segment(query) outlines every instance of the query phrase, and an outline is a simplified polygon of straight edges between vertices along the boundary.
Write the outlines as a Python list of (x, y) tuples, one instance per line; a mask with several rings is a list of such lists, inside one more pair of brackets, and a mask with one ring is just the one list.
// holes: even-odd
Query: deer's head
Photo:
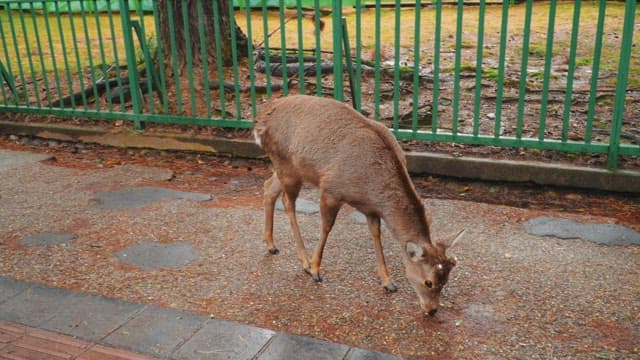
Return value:
[(445, 253), (447, 248), (451, 246), (464, 235), (464, 230), (437, 242), (429, 243), (407, 242), (405, 250), (405, 265), (407, 278), (417, 294), (421, 308), (427, 314), (434, 316), (438, 309), (440, 295), (442, 290), (447, 283), (450, 272), (456, 264), (455, 258), (447, 258)]

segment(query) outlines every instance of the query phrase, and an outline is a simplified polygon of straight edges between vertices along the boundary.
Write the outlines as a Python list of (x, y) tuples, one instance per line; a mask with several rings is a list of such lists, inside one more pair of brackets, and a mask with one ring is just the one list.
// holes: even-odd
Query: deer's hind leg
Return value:
[(275, 172), (270, 178), (265, 181), (264, 186), (264, 195), (263, 202), (264, 200), (265, 219), (264, 232), (263, 237), (269, 252), (274, 255), (278, 254), (279, 250), (275, 245), (273, 237), (273, 228), (275, 204), (278, 198), (282, 192), (282, 188)]
[(320, 200), (320, 209), (322, 224), (320, 239), (316, 247), (311, 260), (310, 276), (317, 282), (323, 281), (320, 275), (319, 270), (325, 245), (329, 234), (335, 222), (336, 217), (340, 209), (342, 204), (337, 200), (323, 191), (321, 191)]
[(300, 231), (297, 221), (295, 205), (296, 200), (302, 185), (301, 181), (294, 177), (283, 176), (279, 173), (278, 178), (281, 185), (283, 193), (283, 203), (286, 215), (287, 215), (296, 245), (296, 252), (302, 263), (303, 269), (310, 274), (310, 265), (303, 240)]

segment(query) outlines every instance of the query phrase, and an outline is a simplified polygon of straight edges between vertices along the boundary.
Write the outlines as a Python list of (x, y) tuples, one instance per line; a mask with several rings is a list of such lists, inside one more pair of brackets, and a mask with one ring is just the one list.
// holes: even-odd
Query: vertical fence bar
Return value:
[(238, 61), (237, 38), (236, 31), (235, 10), (232, 2), (229, 6), (229, 22), (231, 38), (232, 63), (235, 89), (236, 119), (240, 120), (242, 118), (242, 114), (240, 92)]
[(189, 85), (189, 90), (191, 109), (191, 116), (193, 117), (197, 114), (196, 105), (194, 81), (193, 71), (194, 71), (193, 63), (193, 59), (191, 45), (191, 40), (189, 14), (187, 6), (187, 2), (181, 0), (182, 19), (185, 38), (187, 67), (187, 74)]
[(304, 54), (303, 33), (302, 24), (303, 16), (302, 11), (301, 0), (296, 0), (297, 27), (298, 49), (298, 72), (297, 72), (299, 84), (299, 93), (304, 94), (305, 86), (305, 73)]
[(376, 0), (375, 7), (375, 22), (374, 47), (375, 51), (374, 78), (374, 119), (379, 122), (380, 119), (380, 100), (381, 90), (380, 86), (381, 72), (381, 7), (380, 0)]
[(211, 117), (212, 113), (211, 100), (210, 87), (208, 65), (208, 60), (205, 34), (204, 29), (203, 11), (202, 0), (197, 0), (197, 13), (199, 33), (200, 52), (201, 56), (202, 70), (203, 86), (204, 90), (206, 111), (207, 117)]
[(100, 110), (100, 101), (97, 100), (98, 93), (97, 89), (95, 73), (92, 50), (91, 45), (91, 41), (89, 37), (89, 31), (86, 19), (86, 14), (84, 5), (84, 1), (80, 1), (80, 13), (82, 20), (82, 24), (83, 28), (86, 47), (87, 56), (89, 64), (90, 75), (91, 83), (95, 100), (96, 110)]
[(347, 26), (346, 18), (343, 17), (341, 26), (342, 28), (342, 33), (343, 37), (342, 42), (344, 49), (344, 56), (346, 60), (346, 64), (348, 76), (348, 80), (350, 89), (352, 105), (354, 109), (358, 109), (360, 107), (359, 103), (360, 93), (360, 89), (355, 87), (353, 67), (351, 53), (348, 31)]
[[(171, 5), (171, 1), (167, 1), (167, 16), (169, 24), (170, 46), (171, 56), (171, 60), (173, 69), (176, 100), (175, 100), (177, 108), (179, 114), (183, 114), (182, 86), (180, 81), (178, 63), (175, 32), (175, 19), (173, 10)], [(214, 19), (218, 19), (215, 15), (216, 6), (214, 3)], [(221, 85), (221, 92), (225, 90)], [(220, 99), (224, 99), (223, 92)]]
[(435, 12), (434, 47), (433, 74), (432, 108), (432, 134), (436, 134), (438, 129), (438, 122), (439, 100), (440, 96), (439, 93), (440, 71), (441, 28), (442, 22), (442, 0), (435, 0)]
[(626, 1), (624, 21), (619, 63), (613, 114), (607, 162), (608, 169), (617, 169), (622, 124), (626, 99), (626, 89), (627, 85), (633, 40), (635, 21), (635, 16), (637, 1)]
[(548, 100), (550, 80), (554, 35), (557, 0), (551, 0), (549, 4), (548, 26), (546, 38), (547, 38), (546, 46), (544, 71), (543, 78), (543, 85), (541, 95), (541, 106), (538, 136), (539, 141), (544, 141), (546, 129), (546, 121), (548, 106)]
[[(142, 100), (139, 86), (138, 73), (136, 70), (135, 51), (129, 7), (128, 6), (128, 0), (119, 0), (121, 22), (128, 68), (127, 74), (128, 74), (133, 110), (135, 114), (142, 114)], [(136, 119), (134, 122), (134, 126), (136, 130), (142, 130), (144, 125), (140, 120)]]
[[(122, 89), (123, 84), (122, 79), (122, 74), (118, 52), (118, 45), (116, 41), (117, 37), (116, 36), (115, 25), (113, 19), (113, 12), (111, 7), (107, 7), (107, 12), (111, 37), (111, 45), (113, 49), (114, 64), (116, 69), (117, 76), (116, 81), (118, 88)], [(125, 104), (123, 91), (118, 91), (119, 95), (120, 111), (123, 112), (125, 111)], [(162, 59), (161, 55), (158, 59)], [(156, 2), (153, 3), (157, 6)]]
[[(42, 74), (45, 92), (46, 92), (47, 104), (51, 104), (52, 101), (47, 72), (45, 66), (42, 46), (40, 32), (37, 25), (36, 20), (35, 11), (33, 2), (31, 2), (30, 5), (32, 24), (34, 31), (34, 35), (36, 39), (36, 43), (38, 56), (38, 59), (40, 63), (40, 70)], [(38, 94), (36, 92), (36, 96), (38, 97), (38, 106), (41, 106)], [(43, 15), (46, 17), (46, 11)]]
[[(102, 77), (99, 81), (107, 82), (109, 77), (108, 74), (107, 62), (105, 54), (104, 41), (101, 39), (104, 39), (102, 31), (102, 27), (99, 14), (99, 11), (93, 11), (94, 17), (98, 39), (100, 39), (99, 44), (100, 59), (101, 63), (100, 66), (102, 74)], [(111, 98), (111, 88), (107, 85), (105, 89), (106, 93), (107, 110), (112, 112), (113, 108)], [(111, 6), (108, 6), (109, 9)]]
[(595, 114), (595, 108), (598, 90), (598, 82), (600, 70), (601, 55), (604, 30), (604, 24), (606, 9), (606, 0), (599, 0), (599, 10), (596, 30), (592, 69), (590, 85), (590, 92), (585, 133), (584, 137), (587, 144), (591, 143), (592, 137), (593, 122)]
[(332, 15), (333, 33), (333, 48), (334, 72), (333, 76), (334, 80), (334, 98), (339, 101), (344, 101), (344, 90), (343, 65), (342, 36), (342, 28), (341, 24), (342, 20), (342, 0), (334, 0), (333, 3)]
[(497, 89), (496, 100), (496, 105), (494, 129), (494, 138), (499, 138), (501, 134), (502, 124), (502, 106), (504, 91), (505, 65), (507, 43), (508, 27), (508, 14), (510, 3), (504, 0), (502, 8), (501, 22), (500, 45), (498, 71)]
[(147, 33), (144, 18), (144, 11), (141, 2), (137, 1), (135, 10), (139, 20), (132, 22), (137, 35), (142, 52), (143, 60), (145, 63), (145, 67), (147, 91), (147, 102), (150, 112), (154, 114), (156, 113), (154, 96), (154, 89), (157, 89), (160, 93), (163, 89), (158, 89), (159, 85), (159, 81), (157, 73), (154, 68), (151, 54), (147, 37)]
[(222, 60), (222, 52), (220, 44), (222, 44), (220, 22), (220, 17), (218, 5), (217, 1), (213, 3), (214, 28), (214, 35), (216, 46), (216, 61), (218, 77), (221, 115), (223, 119), (226, 117), (226, 103), (225, 96), (224, 77)]
[(394, 78), (393, 95), (393, 130), (397, 131), (399, 127), (399, 112), (400, 90), (400, 30), (401, 26), (400, 7), (400, 0), (396, 0), (394, 8), (394, 69), (393, 74)]
[[(50, 20), (49, 22), (50, 12), (48, 8), (44, 15), (46, 35), (48, 40), (49, 52), (51, 56), (52, 65), (55, 85), (58, 98), (60, 99), (64, 96), (62, 94), (60, 78), (57, 63), (56, 51), (54, 51), (54, 47), (53, 43), (51, 27)], [(48, 106), (52, 108), (52, 102), (50, 99)], [(45, 9), (45, 2), (42, 0), (41, 4)]]
[[(18, 102), (17, 95), (17, 90), (15, 89), (15, 85), (12, 80), (11, 71), (11, 62), (6, 41), (2, 41), (2, 48), (6, 64), (6, 68), (0, 61), (0, 89), (2, 90), (3, 100), (4, 105), (8, 105), (7, 99), (8, 97), (6, 94), (3, 81), (5, 81), (9, 83), (10, 90), (13, 92), (14, 101)], [(0, 38), (5, 39), (4, 26), (2, 22), (2, 17), (0, 17)], [(4, 11), (10, 11), (7, 6)]]
[(413, 80), (413, 97), (412, 101), (413, 105), (412, 112), (412, 131), (418, 131), (418, 117), (420, 93), (420, 57), (421, 25), (422, 5), (421, 0), (416, 0), (414, 31), (414, 57)]
[[(27, 31), (24, 16), (25, 18), (24, 10), (20, 6), (19, 11), (20, 24), (24, 41), (28, 62), (29, 69), (31, 77), (31, 84), (33, 88), (36, 104), (39, 108), (41, 106), (37, 76), (35, 72), (33, 61), (31, 55), (31, 47), (28, 40), (28, 35)], [(23, 85), (26, 89), (27, 86), (26, 81)]]
[(321, 97), (322, 93), (322, 76), (321, 67), (322, 63), (321, 54), (321, 40), (320, 35), (322, 30), (321, 25), (319, 0), (314, 0), (314, 13), (315, 35), (315, 47), (316, 69), (316, 95)]
[(355, 74), (355, 86), (357, 90), (356, 109), (360, 113), (362, 109), (362, 64), (362, 13), (361, 9), (362, 5), (362, 0), (356, 0), (355, 5), (356, 9), (355, 10), (355, 53), (356, 51), (355, 58), (356, 63)]
[(476, 62), (475, 81), (474, 104), (473, 129), (473, 136), (477, 137), (479, 133), (481, 100), (482, 92), (483, 59), (484, 47), (484, 30), (485, 24), (486, 0), (480, 0), (478, 11), (478, 28), (477, 39)]
[(463, 25), (463, 16), (464, 1), (458, 1), (456, 17), (456, 36), (455, 45), (454, 68), (454, 84), (452, 110), (452, 133), (455, 139), (458, 133), (459, 117), (460, 88), (461, 66), (462, 39)]
[(573, 91), (573, 83), (575, 71), (577, 44), (579, 29), (579, 24), (581, 9), (581, 0), (574, 1), (572, 32), (569, 53), (569, 60), (567, 76), (566, 89), (564, 107), (561, 141), (565, 143), (568, 139), (568, 135), (570, 123)]
[(524, 111), (526, 94), (527, 76), (528, 62), (530, 39), (532, 15), (532, 8), (533, 0), (527, 0), (525, 11), (525, 18), (523, 32), (523, 37), (522, 56), (520, 73), (519, 90), (517, 115), (516, 132), (516, 137), (519, 141), (522, 137), (524, 121)]
[[(10, 30), (13, 42), (13, 49), (15, 56), (15, 66), (17, 67), (18, 73), (21, 83), (21, 88), (22, 96), (26, 103), (26, 106), (30, 106), (28, 99), (28, 94), (25, 76), (24, 71), (22, 64), (22, 57), (19, 50), (17, 37), (13, 18), (12, 11), (8, 11)], [(11, 57), (8, 56), (7, 59), (10, 73), (11, 71), (10, 61)]]
[[(63, 31), (61, 18), (62, 18), (58, 2), (55, 2), (54, 5), (58, 29), (58, 34), (60, 38), (61, 43), (61, 47), (63, 55), (65, 74), (69, 91), (73, 94), (73, 86), (72, 79), (70, 71), (70, 63), (67, 54), (67, 50), (65, 38), (65, 32)], [(70, 104), (73, 109), (77, 108), (76, 107), (75, 97), (71, 95), (70, 100)], [(61, 108), (64, 105), (60, 104)]]
[(161, 31), (160, 32), (159, 22), (157, 21), (158, 17), (159, 10), (157, 1), (152, 1), (153, 5), (152, 9), (155, 26), (155, 30), (156, 36), (158, 40), (156, 44), (157, 48), (157, 56), (159, 68), (159, 85), (162, 89), (161, 93), (163, 98), (161, 100), (162, 104), (162, 110), (165, 114), (169, 112), (169, 103), (167, 91), (167, 83), (165, 71), (165, 62), (163, 42), (159, 40)]
[(88, 100), (86, 94), (83, 90), (85, 89), (85, 84), (84, 80), (85, 76), (80, 59), (81, 57), (78, 45), (77, 30), (76, 30), (74, 17), (75, 17), (71, 11), (72, 6), (70, 1), (66, 1), (67, 5), (69, 18), (70, 28), (72, 37), (74, 54), (75, 58), (75, 63), (80, 84), (80, 89), (82, 104), (85, 109), (88, 107)]
[(286, 57), (287, 57), (286, 30), (286, 18), (284, 10), (285, 10), (285, 5), (284, 0), (279, 0), (279, 5), (280, 35), (281, 55), (282, 59), (281, 66), (282, 76), (283, 90), (283, 94), (287, 96), (289, 91), (288, 86), (288, 73)]
[(252, 22), (251, 18), (252, 14), (251, 7), (249, 3), (245, 3), (246, 7), (245, 7), (247, 23), (247, 34), (248, 60), (249, 72), (250, 84), (251, 106), (251, 115), (252, 119), (256, 117), (256, 98), (255, 75), (254, 53), (253, 42), (253, 37)]
[[(262, 11), (264, 42), (264, 54), (266, 83), (267, 97), (271, 98), (272, 94), (271, 83), (271, 64), (270, 59), (269, 36), (269, 31), (268, 20), (269, 16), (267, 11), (266, 0), (262, 0)], [(319, 38), (319, 34), (317, 37)]]

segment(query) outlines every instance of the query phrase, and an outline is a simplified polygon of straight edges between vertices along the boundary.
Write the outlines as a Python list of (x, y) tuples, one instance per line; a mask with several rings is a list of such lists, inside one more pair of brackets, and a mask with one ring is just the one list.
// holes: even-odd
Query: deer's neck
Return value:
[(406, 196), (387, 203), (382, 213), (382, 217), (395, 238), (403, 244), (409, 241), (431, 243), (429, 224), (427, 220), (424, 206), (414, 190)]

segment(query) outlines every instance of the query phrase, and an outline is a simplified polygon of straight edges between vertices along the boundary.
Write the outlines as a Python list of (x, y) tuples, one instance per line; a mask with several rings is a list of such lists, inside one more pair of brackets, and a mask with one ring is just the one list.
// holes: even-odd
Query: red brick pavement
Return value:
[(42, 330), (5, 322), (0, 322), (0, 360), (7, 360), (158, 360), (151, 357), (120, 349), (105, 346)]

